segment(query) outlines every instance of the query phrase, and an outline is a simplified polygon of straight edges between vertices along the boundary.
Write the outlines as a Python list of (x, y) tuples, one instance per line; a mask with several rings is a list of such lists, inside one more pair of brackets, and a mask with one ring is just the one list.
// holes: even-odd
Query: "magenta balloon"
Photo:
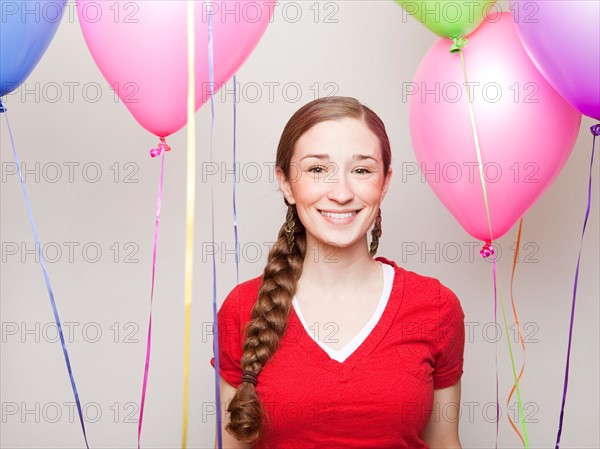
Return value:
[(519, 0), (512, 0), (510, 6), (521, 40), (529, 55), (546, 79), (561, 95), (582, 113), (600, 121), (600, 0), (549, 0), (545, 1)]
[[(501, 237), (547, 189), (562, 169), (575, 143), (581, 123), (581, 114), (553, 89), (534, 66), (520, 42), (510, 13), (501, 13), (495, 22), (489, 18), (469, 38), (463, 50), (481, 151), (494, 240)], [(469, 234), (481, 240), (488, 240), (490, 235), (482, 190), (463, 74), (459, 53), (449, 53), (450, 39), (439, 39), (426, 54), (417, 71), (413, 84), (404, 91), (409, 91), (409, 118), (412, 142), (422, 172), (435, 193)]]
[[(93, 58), (103, 74), (130, 112), (143, 127), (157, 136), (166, 137), (183, 127), (187, 120), (187, 87), (188, 81), (186, 1), (173, 0), (130, 2), (78, 0), (77, 5), (78, 15), (85, 39)], [(269, 22), (274, 8), (273, 4), (244, 0), (228, 0), (217, 2), (195, 2), (195, 36), (196, 110), (210, 98), (210, 85), (208, 57), (208, 17), (212, 16), (215, 91), (221, 88), (243, 63), (257, 45)]]

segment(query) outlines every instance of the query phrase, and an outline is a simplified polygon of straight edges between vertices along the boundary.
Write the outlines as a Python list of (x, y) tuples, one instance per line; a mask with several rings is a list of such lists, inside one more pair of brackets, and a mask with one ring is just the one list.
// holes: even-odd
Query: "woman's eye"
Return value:
[[(322, 173), (322, 170), (325, 168), (321, 166), (313, 166), (308, 169), (309, 172), (318, 173)], [(320, 171), (315, 171), (315, 170), (319, 170)]]
[(355, 170), (359, 171), (363, 171), (359, 174), (366, 174), (371, 172), (366, 168), (359, 168)]

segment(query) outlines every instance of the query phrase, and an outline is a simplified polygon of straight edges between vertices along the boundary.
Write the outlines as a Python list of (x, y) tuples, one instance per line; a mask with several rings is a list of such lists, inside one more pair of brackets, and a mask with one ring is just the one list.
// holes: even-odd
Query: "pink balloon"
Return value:
[[(139, 2), (78, 0), (77, 7), (79, 19), (86, 42), (94, 59), (104, 76), (139, 123), (150, 132), (160, 137), (166, 137), (184, 126), (187, 119), (187, 87), (188, 79), (186, 9), (186, 1), (169, 0), (163, 1), (156, 0)], [(243, 0), (227, 1), (195, 2), (195, 36), (196, 110), (210, 98), (210, 91), (208, 55), (208, 17), (212, 16), (213, 58), (215, 93), (233, 75), (257, 45), (272, 17), (274, 3)]]
[[(507, 232), (510, 228), (542, 194), (559, 174), (574, 146), (581, 122), (581, 114), (576, 110), (553, 89), (537, 70), (521, 45), (510, 12), (489, 17), (469, 38), (463, 50), (483, 164), (493, 237), (497, 239)], [(412, 142), (422, 172), (435, 193), (469, 234), (481, 240), (489, 240), (490, 236), (465, 85), (459, 53), (449, 53), (450, 39), (439, 39), (426, 54), (417, 71), (414, 83), (404, 90), (411, 95), (409, 102), (409, 118)]]

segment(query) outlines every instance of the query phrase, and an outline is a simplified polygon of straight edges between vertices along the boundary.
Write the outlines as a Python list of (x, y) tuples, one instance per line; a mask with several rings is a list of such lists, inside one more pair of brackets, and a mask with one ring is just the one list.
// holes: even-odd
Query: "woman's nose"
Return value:
[(324, 181), (329, 184), (328, 187), (328, 198), (336, 201), (340, 203), (345, 203), (352, 199), (354, 195), (350, 181), (345, 174), (338, 169), (337, 173), (336, 173)]

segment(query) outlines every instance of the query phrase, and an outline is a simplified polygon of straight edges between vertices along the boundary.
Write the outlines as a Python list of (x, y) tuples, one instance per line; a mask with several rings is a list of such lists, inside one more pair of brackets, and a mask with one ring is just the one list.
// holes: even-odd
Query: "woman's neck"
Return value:
[(365, 241), (365, 245), (355, 245), (346, 248), (332, 247), (325, 247), (316, 243), (308, 245), (304, 259), (302, 275), (299, 280), (299, 285), (312, 289), (316, 287), (324, 294), (329, 293), (333, 296), (342, 292), (351, 292), (359, 286), (367, 286), (379, 282), (381, 270), (378, 263), (370, 254)]

